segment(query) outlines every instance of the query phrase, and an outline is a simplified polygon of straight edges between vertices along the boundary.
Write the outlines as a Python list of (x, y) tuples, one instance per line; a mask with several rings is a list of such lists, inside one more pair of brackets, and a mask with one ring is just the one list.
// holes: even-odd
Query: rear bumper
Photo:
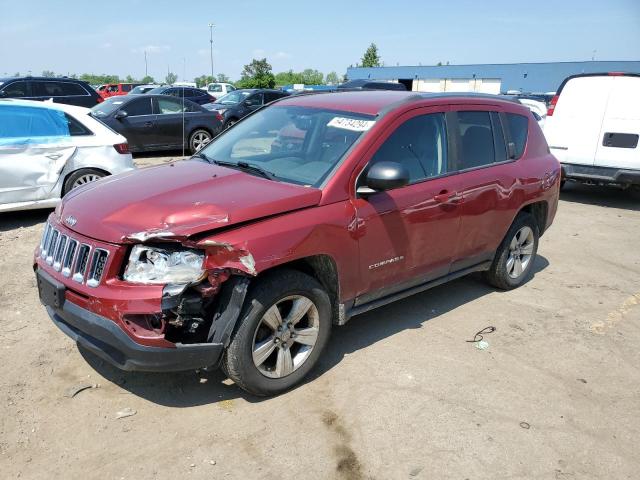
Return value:
[(60, 309), (46, 305), (47, 311), (54, 324), (81, 346), (120, 369), (128, 371), (175, 371), (190, 370), (217, 365), (223, 352), (223, 344), (176, 344), (174, 348), (153, 347), (141, 345), (135, 342), (113, 321), (82, 308), (67, 300)]
[(594, 183), (605, 184), (640, 185), (640, 170), (625, 169), (621, 169), (609, 167), (591, 166), (562, 163), (562, 178)]

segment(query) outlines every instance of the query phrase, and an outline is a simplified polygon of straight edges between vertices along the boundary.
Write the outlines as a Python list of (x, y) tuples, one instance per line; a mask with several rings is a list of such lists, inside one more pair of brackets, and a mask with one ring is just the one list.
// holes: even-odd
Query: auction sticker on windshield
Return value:
[(334, 117), (326, 126), (344, 129), (353, 131), (362, 132), (369, 130), (373, 125), (376, 122), (372, 120), (365, 120), (342, 117)]

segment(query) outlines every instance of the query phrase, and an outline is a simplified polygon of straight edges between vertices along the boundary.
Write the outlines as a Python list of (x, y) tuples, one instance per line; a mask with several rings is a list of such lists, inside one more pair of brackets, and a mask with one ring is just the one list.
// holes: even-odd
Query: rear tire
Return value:
[(295, 270), (284, 270), (266, 276), (249, 292), (235, 332), (222, 360), (222, 369), (240, 388), (254, 395), (262, 396), (279, 394), (291, 388), (303, 380), (316, 363), (329, 339), (331, 327), (331, 305), (328, 294), (314, 278)]
[(525, 282), (531, 272), (536, 257), (539, 239), (539, 229), (533, 217), (529, 213), (520, 212), (509, 229), (498, 249), (490, 269), (485, 274), (485, 278), (491, 285), (504, 290), (510, 290), (516, 288)]
[(108, 174), (101, 170), (88, 168), (89, 169), (81, 169), (76, 171), (69, 175), (64, 184), (63, 189), (63, 196), (73, 189), (88, 183), (95, 181), (108, 175)]
[(191, 153), (194, 154), (196, 153), (206, 146), (213, 138), (211, 134), (206, 130), (202, 129), (198, 129), (191, 133), (189, 140), (189, 148)]
[(233, 125), (237, 123), (238, 120), (234, 118), (232, 118), (228, 120), (224, 126), (224, 129), (228, 129), (232, 127)]

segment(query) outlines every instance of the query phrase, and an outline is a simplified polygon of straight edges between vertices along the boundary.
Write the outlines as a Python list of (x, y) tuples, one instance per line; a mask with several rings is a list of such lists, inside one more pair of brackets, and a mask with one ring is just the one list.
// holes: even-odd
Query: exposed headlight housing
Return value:
[(185, 249), (177, 250), (172, 250), (142, 245), (136, 245), (132, 249), (124, 275), (124, 280), (132, 283), (155, 284), (184, 284), (196, 282), (203, 278), (205, 274), (203, 267), (204, 259), (204, 254), (198, 251)]

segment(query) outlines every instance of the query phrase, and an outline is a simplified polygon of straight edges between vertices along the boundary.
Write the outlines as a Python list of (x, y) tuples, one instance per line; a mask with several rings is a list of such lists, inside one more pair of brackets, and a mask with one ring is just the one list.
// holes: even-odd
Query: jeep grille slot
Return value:
[(68, 277), (70, 276), (74, 258), (78, 244), (77, 240), (69, 239), (67, 249), (63, 257), (62, 262), (62, 272), (63, 276)]
[(59, 235), (59, 231), (53, 228), (47, 247), (47, 252), (45, 260), (48, 265), (53, 265), (53, 258), (58, 241)]
[(78, 255), (75, 263), (75, 267), (72, 279), (79, 283), (83, 283), (85, 274), (89, 260), (89, 256), (91, 248), (88, 244), (81, 244), (78, 250)]
[(61, 264), (63, 256), (67, 243), (68, 237), (65, 235), (60, 235), (58, 243), (54, 252), (53, 259), (53, 266), (54, 270), (59, 271), (61, 270)]
[(47, 249), (46, 251), (47, 244), (51, 233), (52, 228), (50, 224), (48, 222), (45, 226), (45, 227), (40, 245), (40, 254), (42, 259), (46, 258)]
[(87, 280), (87, 286), (95, 288), (99, 285), (101, 279), (104, 272), (108, 256), (108, 251), (100, 248), (96, 248), (93, 254)]

